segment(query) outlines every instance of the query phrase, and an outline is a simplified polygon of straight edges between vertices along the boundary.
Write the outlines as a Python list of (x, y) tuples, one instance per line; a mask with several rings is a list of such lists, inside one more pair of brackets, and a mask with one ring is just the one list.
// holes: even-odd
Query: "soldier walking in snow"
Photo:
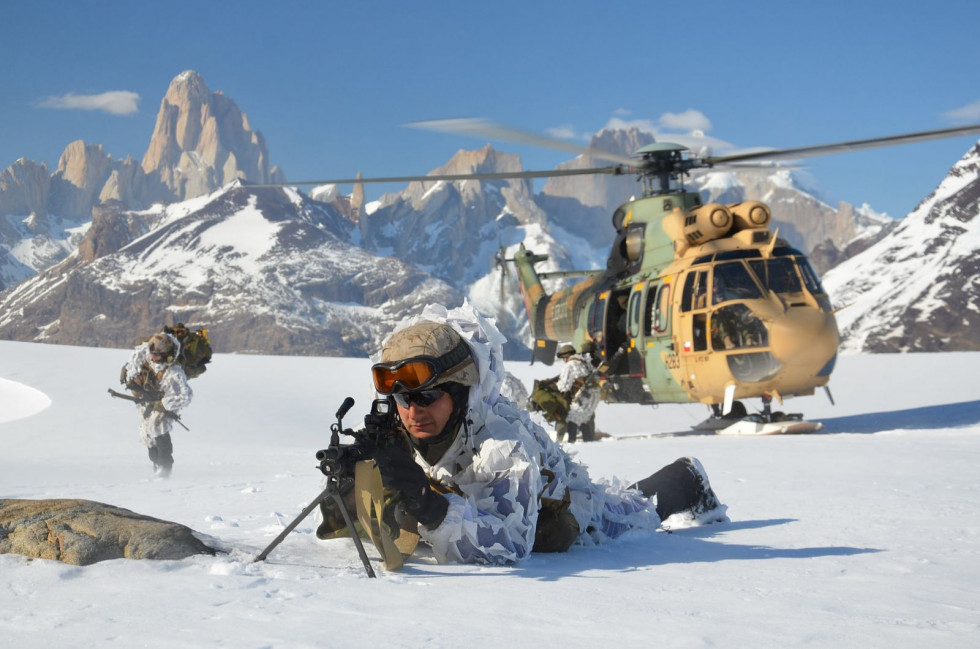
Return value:
[(146, 446), (156, 474), (162, 477), (168, 477), (173, 469), (173, 448), (170, 432), (175, 420), (179, 421), (179, 411), (191, 403), (192, 393), (183, 368), (177, 361), (181, 345), (174, 336), (168, 333), (159, 333), (136, 347), (130, 359), (123, 368), (121, 380), (135, 397), (140, 418), (139, 435)]

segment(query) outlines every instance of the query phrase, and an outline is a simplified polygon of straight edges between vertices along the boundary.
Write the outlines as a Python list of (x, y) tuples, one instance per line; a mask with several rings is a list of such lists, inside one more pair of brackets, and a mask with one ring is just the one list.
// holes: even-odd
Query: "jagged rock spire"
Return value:
[(162, 101), (151, 140), (142, 162), (142, 169), (149, 176), (157, 178), (178, 201), (210, 192), (237, 178), (259, 183), (284, 181), (276, 167), (270, 169), (268, 152), (264, 138), (260, 132), (251, 130), (246, 116), (232, 100), (219, 91), (211, 93), (200, 74), (189, 69), (173, 79)]

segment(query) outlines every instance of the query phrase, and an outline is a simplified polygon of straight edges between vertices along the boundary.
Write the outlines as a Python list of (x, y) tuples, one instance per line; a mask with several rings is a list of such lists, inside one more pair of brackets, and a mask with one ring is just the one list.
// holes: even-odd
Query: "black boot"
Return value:
[(697, 460), (685, 456), (666, 466), (647, 478), (632, 486), (638, 489), (648, 498), (657, 497), (657, 513), (663, 521), (676, 512), (688, 511), (697, 516), (718, 508), (720, 504)]
[(569, 422), (567, 425), (567, 432), (568, 442), (571, 443), (575, 442), (578, 436), (579, 425), (575, 423)]
[(148, 448), (148, 455), (154, 466), (154, 471), (157, 476), (165, 478), (169, 477), (172, 471), (172, 467), (174, 462), (172, 441), (169, 433), (154, 438), (153, 445)]

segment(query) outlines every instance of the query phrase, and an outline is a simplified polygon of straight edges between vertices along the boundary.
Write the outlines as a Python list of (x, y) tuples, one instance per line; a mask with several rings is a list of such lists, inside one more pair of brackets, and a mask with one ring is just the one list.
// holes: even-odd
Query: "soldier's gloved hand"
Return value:
[(405, 510), (427, 528), (434, 529), (445, 519), (449, 504), (446, 498), (432, 490), (428, 477), (407, 451), (398, 446), (389, 446), (377, 450), (374, 458), (381, 474), (383, 485), (388, 488), (402, 493)]
[(152, 406), (154, 411), (163, 413), (167, 411), (161, 401), (154, 401)]

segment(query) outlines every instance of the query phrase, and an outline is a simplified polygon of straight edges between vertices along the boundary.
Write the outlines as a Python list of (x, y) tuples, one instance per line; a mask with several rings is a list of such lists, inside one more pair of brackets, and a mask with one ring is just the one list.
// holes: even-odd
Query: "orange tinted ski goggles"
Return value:
[(406, 392), (426, 389), (434, 385), (440, 376), (449, 374), (472, 362), (467, 345), (463, 341), (452, 350), (441, 357), (421, 356), (388, 363), (377, 363), (371, 367), (376, 391), (383, 395), (388, 395), (398, 392)]
[(371, 368), (376, 390), (383, 395), (388, 395), (398, 391), (410, 391), (424, 389), (432, 385), (439, 376), (439, 368), (435, 359), (428, 357), (419, 357), (401, 361), (394, 364), (377, 363)]

